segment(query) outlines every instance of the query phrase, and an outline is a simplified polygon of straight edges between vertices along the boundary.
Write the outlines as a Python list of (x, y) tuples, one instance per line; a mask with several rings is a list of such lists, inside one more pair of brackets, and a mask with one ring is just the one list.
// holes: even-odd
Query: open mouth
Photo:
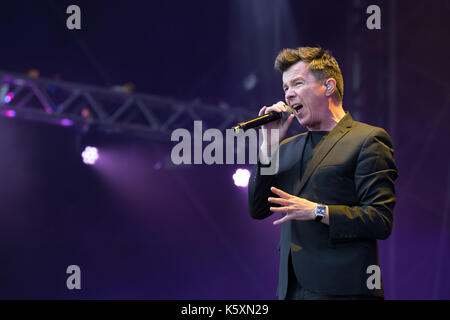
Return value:
[(298, 113), (303, 106), (304, 105), (298, 104), (293, 105), (292, 107), (295, 111), (296, 112)]

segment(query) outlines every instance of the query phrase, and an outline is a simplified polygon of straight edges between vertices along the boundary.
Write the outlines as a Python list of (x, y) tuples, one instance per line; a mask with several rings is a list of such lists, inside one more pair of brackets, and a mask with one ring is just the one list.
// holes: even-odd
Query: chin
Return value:
[(309, 124), (308, 119), (304, 118), (300, 119), (299, 118), (299, 122), (302, 126), (307, 127)]

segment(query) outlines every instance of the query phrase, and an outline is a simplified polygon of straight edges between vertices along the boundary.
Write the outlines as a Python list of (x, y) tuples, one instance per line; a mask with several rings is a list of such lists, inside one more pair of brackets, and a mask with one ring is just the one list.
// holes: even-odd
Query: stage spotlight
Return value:
[(66, 126), (71, 126), (73, 125), (73, 121), (69, 119), (65, 118), (64, 118), (60, 120), (60, 124), (63, 126), (68, 127)]
[(16, 115), (16, 111), (14, 110), (6, 110), (5, 113), (6, 116), (10, 118), (14, 118)]
[(3, 99), (4, 104), (7, 104), (12, 101), (14, 97), (14, 93), (13, 92), (9, 92), (11, 93), (6, 94)]
[(91, 113), (89, 109), (85, 107), (85, 109), (84, 107), (81, 111), (81, 116), (84, 118), (89, 118), (91, 115)]
[(91, 146), (87, 146), (82, 153), (82, 158), (84, 163), (88, 165), (93, 165), (97, 161), (99, 157), (98, 150), (97, 148)]
[(244, 169), (238, 169), (233, 176), (233, 179), (236, 186), (241, 187), (247, 187), (250, 176), (250, 172), (248, 170)]

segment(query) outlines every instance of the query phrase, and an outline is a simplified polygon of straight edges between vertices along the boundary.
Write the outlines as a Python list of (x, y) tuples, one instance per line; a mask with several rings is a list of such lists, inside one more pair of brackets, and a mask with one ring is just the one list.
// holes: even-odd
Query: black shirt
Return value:
[(301, 177), (303, 177), (304, 172), (308, 163), (311, 159), (313, 156), (314, 149), (324, 136), (328, 134), (330, 132), (328, 131), (309, 131), (307, 134), (306, 142), (303, 153), (301, 171)]

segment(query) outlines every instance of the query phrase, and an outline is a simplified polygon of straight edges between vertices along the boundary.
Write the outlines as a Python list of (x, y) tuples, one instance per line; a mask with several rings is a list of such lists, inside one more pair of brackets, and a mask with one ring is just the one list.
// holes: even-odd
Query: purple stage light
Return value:
[(14, 99), (14, 94), (12, 92), (8, 93), (8, 94), (4, 96), (3, 101), (6, 105), (7, 104), (12, 101), (13, 97)]
[(73, 125), (73, 121), (69, 119), (65, 118), (60, 120), (60, 124), (63, 126), (71, 126)]
[(238, 169), (233, 176), (233, 179), (236, 186), (241, 187), (247, 187), (250, 176), (250, 172), (248, 170), (244, 169)]
[(99, 158), (98, 149), (94, 147), (88, 146), (87, 146), (82, 153), (82, 158), (84, 163), (88, 165), (93, 165), (98, 159)]
[(14, 118), (16, 115), (16, 111), (14, 110), (6, 110), (5, 113), (6, 116), (12, 118)]

